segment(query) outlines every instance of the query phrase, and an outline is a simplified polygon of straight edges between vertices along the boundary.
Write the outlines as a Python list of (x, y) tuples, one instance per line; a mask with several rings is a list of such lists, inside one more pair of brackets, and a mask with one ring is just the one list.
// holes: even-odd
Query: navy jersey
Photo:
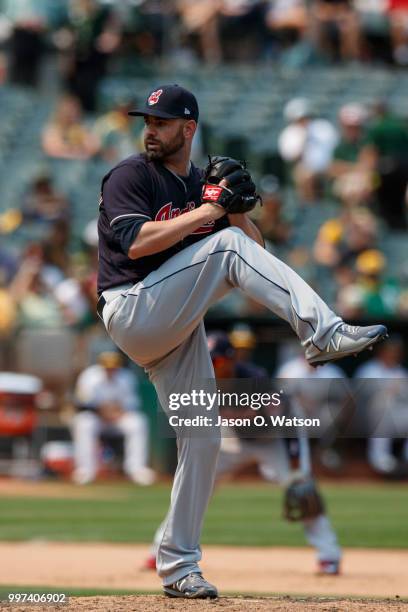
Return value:
[(226, 216), (213, 223), (203, 225), (182, 241), (161, 252), (134, 260), (130, 259), (127, 253), (144, 222), (168, 220), (192, 210), (200, 205), (202, 185), (202, 171), (191, 164), (189, 177), (181, 177), (169, 170), (161, 163), (148, 160), (144, 154), (129, 157), (118, 164), (103, 178), (100, 198), (98, 227), (99, 249), (98, 294), (107, 289), (126, 283), (137, 283), (179, 251), (213, 233), (230, 225)]

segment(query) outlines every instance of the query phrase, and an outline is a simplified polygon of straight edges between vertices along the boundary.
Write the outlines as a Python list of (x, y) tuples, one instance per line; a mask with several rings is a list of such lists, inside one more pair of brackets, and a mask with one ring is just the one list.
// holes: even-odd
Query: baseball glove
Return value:
[[(202, 203), (211, 203), (223, 207), (229, 213), (235, 214), (248, 212), (254, 208), (260, 199), (250, 174), (247, 170), (245, 162), (241, 162), (231, 158), (218, 156), (209, 157), (209, 162), (205, 169), (202, 199)], [(219, 184), (224, 178), (227, 183), (226, 186), (220, 186)]]
[(289, 485), (286, 490), (284, 496), (284, 506), (283, 510), (284, 518), (290, 521), (297, 521), (314, 518), (324, 513), (324, 503), (318, 491), (315, 483), (312, 478), (305, 476), (297, 476)]

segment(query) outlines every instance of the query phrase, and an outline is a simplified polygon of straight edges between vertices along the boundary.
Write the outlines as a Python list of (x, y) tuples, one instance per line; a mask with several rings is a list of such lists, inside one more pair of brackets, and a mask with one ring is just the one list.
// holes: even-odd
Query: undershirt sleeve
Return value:
[(125, 164), (114, 169), (103, 185), (102, 194), (103, 206), (106, 212), (110, 226), (113, 229), (116, 224), (120, 223), (124, 220), (139, 220), (143, 221), (152, 220), (152, 207), (153, 197), (151, 180), (145, 169), (140, 165), (135, 165)]
[(124, 218), (117, 222), (111, 227), (115, 238), (119, 244), (123, 253), (127, 256), (130, 247), (136, 238), (142, 226), (148, 219), (133, 217), (127, 217), (129, 218)]

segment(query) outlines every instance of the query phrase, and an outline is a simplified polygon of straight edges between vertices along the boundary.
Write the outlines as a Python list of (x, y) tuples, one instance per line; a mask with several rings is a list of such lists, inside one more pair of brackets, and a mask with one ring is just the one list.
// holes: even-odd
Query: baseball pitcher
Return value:
[[(213, 157), (203, 172), (190, 162), (190, 152), (199, 117), (198, 102), (192, 93), (177, 85), (162, 85), (150, 93), (143, 107), (130, 113), (145, 118), (144, 154), (132, 156), (121, 162), (106, 175), (102, 182), (98, 228), (99, 234), (98, 312), (114, 342), (132, 359), (146, 370), (156, 390), (163, 410), (169, 415), (169, 396), (174, 389), (193, 390), (201, 379), (214, 379), (214, 372), (207, 346), (203, 318), (209, 306), (236, 287), (289, 323), (297, 335), (310, 364), (315, 365), (360, 352), (384, 338), (388, 332), (383, 325), (360, 327), (346, 325), (292, 269), (264, 249), (262, 236), (246, 213), (256, 206), (258, 199), (255, 186), (244, 164), (228, 158)], [(182, 427), (177, 427), (178, 461), (165, 527), (157, 558), (158, 571), (168, 596), (190, 598), (216, 598), (218, 590), (203, 578), (198, 564), (201, 558), (200, 537), (204, 515), (213, 487), (221, 434), (214, 429), (210, 437), (193, 436)], [(185, 409), (195, 415), (198, 409), (192, 405)]]

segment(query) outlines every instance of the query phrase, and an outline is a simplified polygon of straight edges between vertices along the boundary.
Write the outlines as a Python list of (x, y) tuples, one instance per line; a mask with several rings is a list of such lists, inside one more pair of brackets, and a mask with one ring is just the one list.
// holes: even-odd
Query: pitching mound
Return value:
[[(202, 568), (207, 579), (217, 585), (221, 594), (256, 594), (261, 598), (275, 593), (281, 596), (302, 594), (306, 597), (334, 597), (341, 600), (348, 596), (357, 598), (369, 597), (374, 599), (385, 598), (408, 597), (408, 551), (350, 549), (345, 551), (342, 574), (338, 576), (319, 576), (315, 574), (314, 556), (310, 549), (277, 547), (273, 548), (206, 546)], [(0, 558), (9, 561), (2, 566), (0, 584), (6, 585), (40, 587), (45, 585), (56, 588), (91, 589), (97, 592), (101, 589), (147, 592), (161, 592), (161, 582), (155, 572), (143, 570), (143, 564), (149, 553), (149, 545), (138, 545), (95, 543), (72, 543), (34, 541), (32, 542), (0, 542)]]
[[(292, 612), (304, 611), (317, 612), (363, 612), (382, 611), (401, 612), (406, 610), (406, 605), (397, 601), (387, 600), (382, 601), (323, 598), (273, 598), (225, 597), (215, 600), (196, 600), (174, 599), (153, 595), (151, 596), (94, 597), (71, 598), (68, 606), (50, 607), (35, 606), (36, 612), (50, 612), (50, 610), (69, 610), (69, 612), (91, 612), (95, 611), (118, 612), (159, 612), (171, 610), (175, 612), (185, 612), (186, 607), (193, 612), (267, 612), (271, 611)], [(27, 612), (27, 608), (12, 605), (13, 612)]]

